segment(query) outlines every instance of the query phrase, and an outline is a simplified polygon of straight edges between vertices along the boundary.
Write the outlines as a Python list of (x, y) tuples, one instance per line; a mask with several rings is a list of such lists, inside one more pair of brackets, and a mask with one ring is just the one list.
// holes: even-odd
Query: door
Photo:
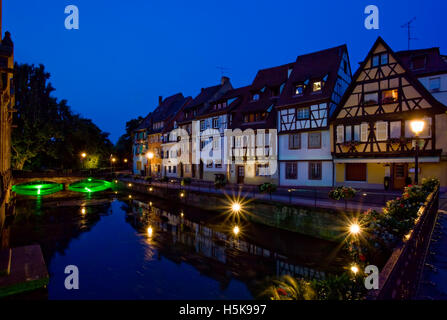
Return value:
[(366, 163), (347, 163), (346, 165), (346, 169), (345, 180), (348, 181), (353, 181), (357, 182), (366, 181), (367, 177), (367, 167)]
[(394, 164), (393, 163), (392, 171), (393, 171), (392, 175), (393, 179), (393, 189), (401, 190), (402, 189), (406, 186), (406, 182), (408, 175), (408, 164), (398, 163)]
[(196, 174), (196, 164), (191, 164), (192, 176), (192, 178), (195, 178)]
[(244, 183), (244, 179), (245, 173), (244, 166), (237, 166), (237, 182), (238, 184), (242, 184)]
[(183, 178), (184, 174), (184, 167), (183, 163), (180, 163), (180, 177)]

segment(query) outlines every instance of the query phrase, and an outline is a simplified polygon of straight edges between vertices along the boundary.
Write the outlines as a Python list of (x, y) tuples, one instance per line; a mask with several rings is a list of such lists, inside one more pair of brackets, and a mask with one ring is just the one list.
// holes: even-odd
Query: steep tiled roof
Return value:
[[(316, 52), (298, 56), (291, 74), (278, 102), (278, 106), (283, 106), (293, 104), (313, 101), (327, 99), (331, 97), (335, 84), (337, 80), (337, 76), (341, 61), (343, 57), (343, 53), (348, 51), (346, 45), (342, 45), (336, 47)], [(313, 92), (311, 87), (313, 81), (323, 80), (327, 76), (321, 92), (317, 93)], [(298, 84), (307, 84), (303, 94), (295, 96), (295, 86)]]
[[(251, 86), (246, 86), (238, 88), (232, 89), (228, 91), (220, 97), (211, 101), (209, 105), (206, 109), (201, 112), (198, 118), (201, 118), (220, 114), (229, 112), (240, 105), (244, 98), (244, 97), (248, 95), (250, 90)], [(218, 109), (214, 109), (214, 107), (217, 103), (221, 103), (226, 101), (227, 105), (226, 108)]]
[(169, 119), (175, 116), (175, 115), (180, 109), (184, 105), (186, 98), (184, 98), (182, 93), (178, 93), (168, 97), (163, 100), (160, 105), (156, 107), (156, 108), (153, 112), (149, 113), (139, 126), (137, 127), (136, 131), (147, 129), (149, 133), (154, 133), (159, 132), (163, 129), (155, 130), (152, 129), (152, 124), (156, 122), (165, 121), (169, 121)]
[[(407, 70), (411, 70), (412, 73), (417, 76), (422, 76), (427, 75), (447, 72), (447, 57), (441, 55), (438, 47), (431, 48), (414, 50), (399, 51), (395, 53), (404, 65)], [(420, 69), (415, 70), (412, 65), (412, 58), (425, 57), (425, 67)]]

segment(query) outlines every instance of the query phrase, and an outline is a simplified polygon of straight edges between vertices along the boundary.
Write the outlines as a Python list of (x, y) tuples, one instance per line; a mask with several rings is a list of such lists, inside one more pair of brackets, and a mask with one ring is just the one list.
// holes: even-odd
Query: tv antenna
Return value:
[(410, 41), (413, 40), (419, 40), (416, 38), (412, 38), (411, 35), (411, 30), (412, 26), (411, 25), (416, 19), (416, 17), (413, 17), (412, 19), (400, 27), (403, 28), (407, 28), (408, 36), (408, 50), (410, 50)]
[(224, 76), (224, 74), (227, 70), (228, 71), (232, 69), (226, 67), (220, 66), (215, 67), (220, 70), (221, 74), (221, 76)]

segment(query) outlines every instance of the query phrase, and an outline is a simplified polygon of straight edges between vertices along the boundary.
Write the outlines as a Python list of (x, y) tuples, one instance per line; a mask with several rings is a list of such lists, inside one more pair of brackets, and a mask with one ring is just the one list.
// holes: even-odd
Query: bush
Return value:
[(267, 182), (260, 185), (259, 186), (259, 191), (262, 193), (270, 193), (270, 194), (276, 191), (277, 190), (277, 186), (274, 184)]
[(224, 176), (219, 175), (218, 177), (217, 175), (215, 180), (214, 183), (215, 188), (220, 188), (224, 187), (227, 183), (227, 182)]
[(189, 185), (191, 184), (192, 180), (191, 178), (187, 177), (185, 179), (184, 177), (181, 181), (181, 184), (182, 186)]
[(340, 187), (336, 187), (330, 191), (328, 195), (330, 199), (337, 200), (347, 200), (352, 199), (355, 195), (357, 191), (354, 188), (350, 187), (342, 186), (338, 186)]
[(432, 177), (430, 178), (424, 178), (422, 181), (422, 188), (424, 192), (426, 192), (430, 193), (434, 191), (436, 187), (437, 187), (440, 185), (440, 181), (438, 178)]
[(152, 181), (152, 177), (150, 176), (146, 176), (144, 179), (145, 181), (151, 183)]
[(159, 180), (162, 182), (168, 182), (169, 180), (170, 179), (166, 176), (164, 176)]

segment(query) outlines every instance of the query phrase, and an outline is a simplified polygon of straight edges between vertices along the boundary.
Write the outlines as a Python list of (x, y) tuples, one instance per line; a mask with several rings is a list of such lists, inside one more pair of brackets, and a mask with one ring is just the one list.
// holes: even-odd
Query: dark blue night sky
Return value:
[[(15, 44), (15, 59), (21, 63), (43, 63), (51, 74), (56, 97), (67, 99), (73, 110), (93, 120), (101, 129), (110, 133), (113, 143), (124, 131), (125, 121), (140, 115), (144, 116), (156, 106), (159, 95), (166, 96), (182, 91), (184, 95), (196, 95), (202, 87), (218, 84), (222, 72), (216, 66), (229, 68), (225, 75), (230, 76), (233, 86), (242, 86), (251, 83), (258, 69), (295, 61), (297, 55), (319, 50), (346, 43), (348, 46), (353, 73), (379, 34), (395, 50), (407, 50), (407, 33), (400, 26), (415, 16), (413, 49), (438, 46), (443, 54), (447, 53), (446, 21), (447, 17), (447, 2), (430, 0), (370, 1), (357, 0), (347, 1), (306, 1), (262, 0), (190, 1), (133, 0), (129, 1), (81, 0), (3, 0), (3, 31), (10, 30)], [(370, 4), (378, 5), (380, 12), (380, 30), (365, 30), (363, 9)], [(70, 4), (77, 5), (80, 12), (80, 30), (66, 30), (64, 26), (64, 7)]]

